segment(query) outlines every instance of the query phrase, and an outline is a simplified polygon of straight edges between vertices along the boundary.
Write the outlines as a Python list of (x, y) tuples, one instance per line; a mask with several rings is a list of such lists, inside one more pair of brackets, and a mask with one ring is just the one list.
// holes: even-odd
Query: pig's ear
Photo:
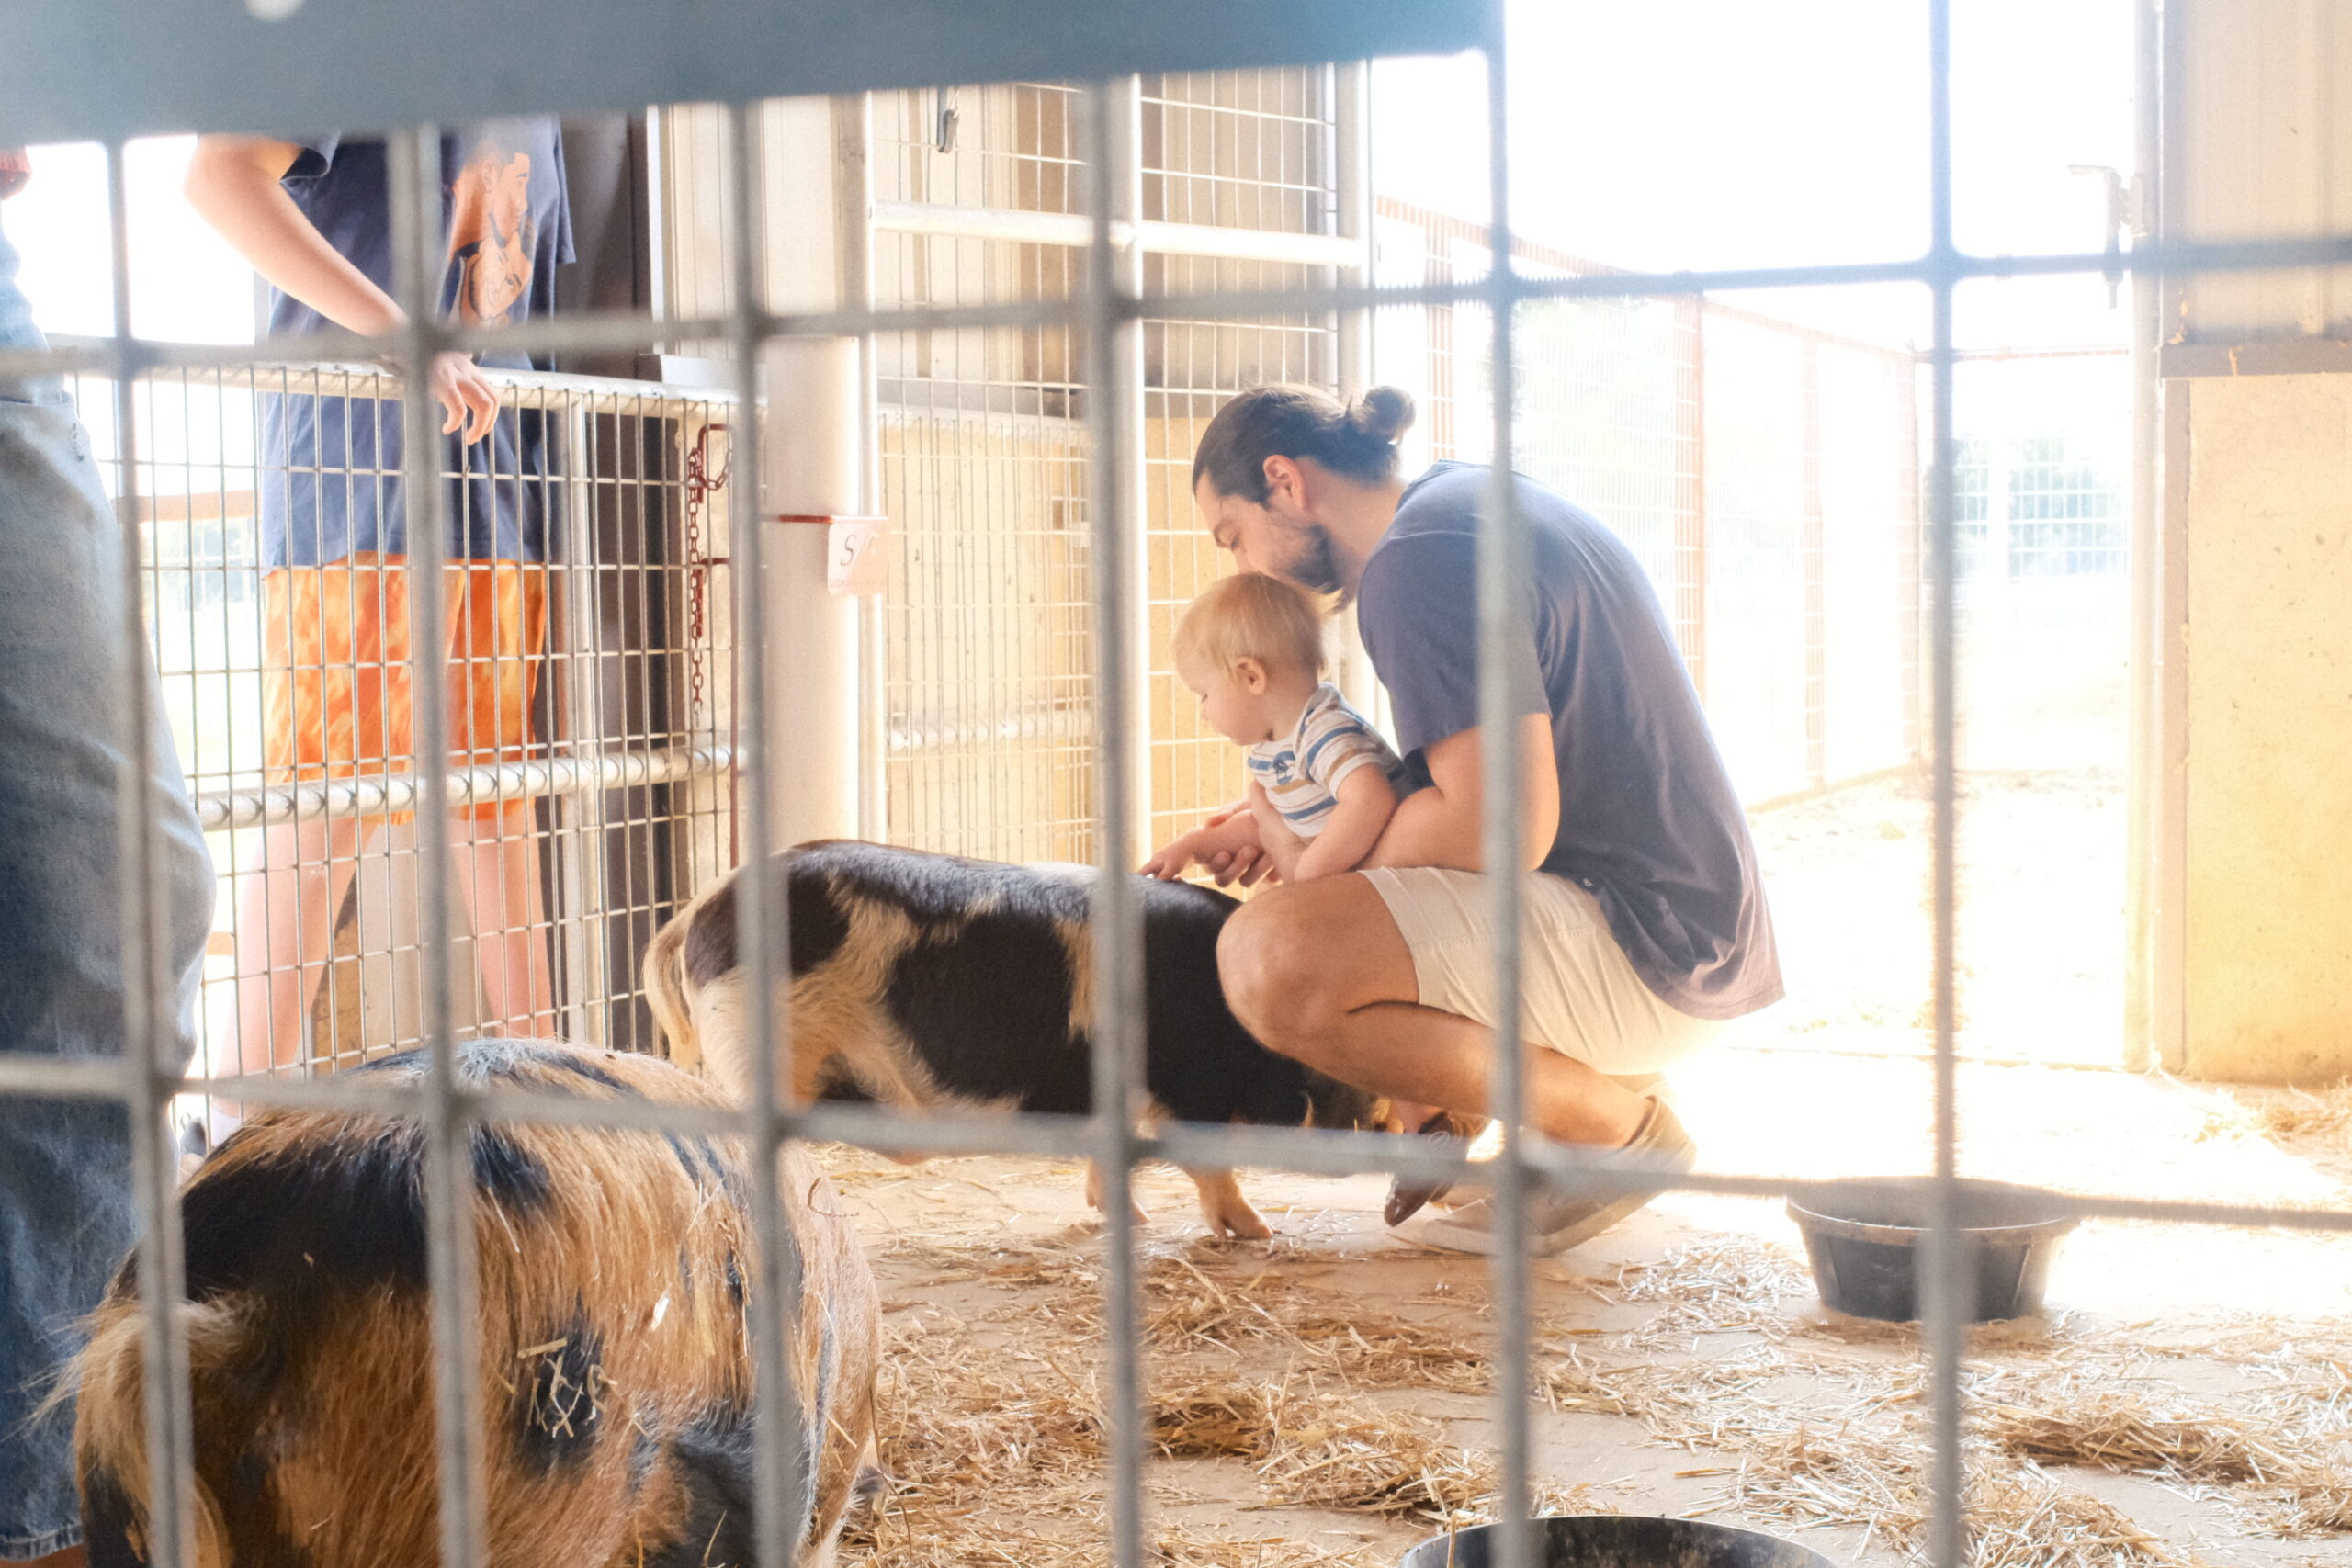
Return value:
[[(1403, 1223), (1429, 1202), (1444, 1196), (1454, 1185), (1453, 1179), (1423, 1179), (1394, 1177), (1383, 1214), (1390, 1227)], [(1453, 1146), (1447, 1151), (1459, 1156), (1486, 1127), (1487, 1118), (1440, 1111), (1426, 1120), (1414, 1135), (1437, 1139)]]

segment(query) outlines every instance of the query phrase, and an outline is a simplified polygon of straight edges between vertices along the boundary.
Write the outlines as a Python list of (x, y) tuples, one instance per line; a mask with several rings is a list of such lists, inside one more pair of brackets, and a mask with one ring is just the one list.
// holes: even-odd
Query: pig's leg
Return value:
[[(1087, 1168), (1086, 1198), (1090, 1206), (1099, 1213), (1103, 1209), (1102, 1175), (1099, 1164), (1090, 1161)], [(1130, 1188), (1131, 1217), (1136, 1224), (1149, 1224), (1149, 1215), (1134, 1195)]]
[(1231, 1170), (1186, 1168), (1186, 1172), (1196, 1183), (1203, 1213), (1212, 1235), (1255, 1240), (1271, 1239), (1272, 1228), (1248, 1201)]

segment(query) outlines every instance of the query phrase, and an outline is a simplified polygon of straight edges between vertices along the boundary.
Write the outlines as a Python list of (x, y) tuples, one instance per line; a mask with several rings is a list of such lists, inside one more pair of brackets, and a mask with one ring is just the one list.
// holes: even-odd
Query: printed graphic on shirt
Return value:
[(517, 303), (527, 298), (533, 277), (536, 232), (530, 200), (531, 159), (526, 152), (509, 153), (496, 143), (480, 144), (452, 183), (451, 256), (459, 276), (458, 312), (463, 323), (480, 326), (506, 324)]

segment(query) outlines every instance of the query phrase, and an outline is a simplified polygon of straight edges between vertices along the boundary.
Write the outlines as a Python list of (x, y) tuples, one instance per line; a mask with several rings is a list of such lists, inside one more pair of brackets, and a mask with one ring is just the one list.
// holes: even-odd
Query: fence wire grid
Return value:
[[(1091, 1156), (1103, 1163), (1107, 1280), (1108, 1553), (1121, 1568), (1147, 1562), (1133, 1224), (1125, 1201), (1142, 1158), (1322, 1174), (1471, 1175), (1454, 1156), (1368, 1134), (1177, 1126), (1137, 1133), (1134, 1098), (1142, 998), (1137, 897), (1123, 875), (1159, 760), (1133, 744), (1147, 728), (1156, 639), (1138, 634), (1212, 568), (1170, 491), (1213, 400), (1250, 377), (1330, 377), (1363, 311), (1427, 311), (1431, 436), (1454, 450), (1507, 456), (1569, 484), (1590, 449), (1546, 453), (1528, 416), (1546, 398), (1579, 400), (1555, 381), (1545, 338), (1573, 331), (1687, 346), (1702, 297), (1762, 287), (1905, 282), (1927, 291), (1935, 336), (1928, 351), (1923, 624), (1916, 632), (1902, 595), (1873, 610), (1883, 649), (1917, 648), (1924, 691), (1900, 701), (1883, 682), (1852, 697), (1873, 756), (1917, 723), (1930, 756), (1935, 825), (1935, 1201), (1927, 1269), (1935, 1564), (1965, 1562), (1959, 1380), (1964, 1312), (1954, 1200), (1954, 660), (1967, 479), (1953, 430), (1952, 292), (1970, 278), (2292, 265), (2352, 256), (2344, 241), (2143, 247), (2118, 258), (1967, 255), (1951, 240), (1949, 14), (1929, 0), (1932, 245), (1920, 258), (1679, 276), (1579, 271), (1522, 255), (1509, 218), (1511, 149), (1500, 26), (1487, 49), (1493, 221), (1442, 270), (1400, 282), (1266, 250), (1155, 264), (1136, 237), (1153, 211), (1286, 237), (1332, 235), (1335, 118), (1315, 74), (1270, 76), (1232, 101), (1225, 82), (957, 89), (957, 114), (1018, 129), (954, 166), (958, 204), (1034, 191), (1035, 210), (1077, 218), (1077, 245), (954, 234), (878, 249), (873, 306), (778, 315), (763, 309), (754, 222), (727, 235), (726, 304), (689, 319), (592, 316), (493, 332), (439, 324), (424, 283), (437, 137), (393, 141), (404, 332), (390, 341), (331, 337), (295, 349), (182, 348), (140, 341), (130, 309), (124, 153), (109, 147), (117, 337), (10, 356), (0, 368), (100, 378), (111, 398), (119, 515), (145, 592), (163, 576), (185, 594), (188, 626), (231, 604), (226, 550), (201, 528), (270, 479), (192, 436), (164, 439), (367, 351), (395, 355), (404, 389), (443, 348), (629, 349), (692, 342), (724, 344), (736, 380), (731, 398), (515, 382), (571, 432), (560, 482), (569, 530), (606, 514), (634, 523), (548, 562), (549, 604), (565, 605), (544, 728), (523, 756), (391, 784), (258, 783), (237, 727), (192, 761), (209, 823), (262, 834), (391, 807), (413, 808), (417, 886), (412, 1028), (433, 1068), (413, 1089), (331, 1075), (254, 1079), (181, 1074), (165, 1053), (170, 987), (151, 962), (137, 965), (130, 1048), (119, 1062), (0, 1055), (0, 1092), (122, 1100), (138, 1129), (152, 1474), (166, 1479), (150, 1547), (163, 1565), (191, 1562), (190, 1465), (175, 1201), (164, 1110), (181, 1093), (223, 1092), (255, 1105), (339, 1107), (422, 1119), (426, 1128), (443, 1562), (482, 1563), (469, 1128), (506, 1122), (745, 1134), (758, 1150), (752, 1210), (764, 1257), (786, 1252), (774, 1155), (789, 1139), (835, 1139), (888, 1150)], [(893, 837), (985, 845), (1005, 854), (1085, 849), (1106, 874), (1096, 898), (1095, 1115), (1081, 1119), (906, 1118), (868, 1108), (781, 1104), (771, 1063), (755, 1102), (738, 1112), (473, 1092), (458, 1087), (453, 1055), (470, 969), (450, 927), (452, 807), (483, 800), (533, 802), (560, 908), (585, 911), (561, 946), (564, 981), (638, 938), (698, 874), (762, 861), (771, 844), (764, 784), (776, 764), (760, 660), (744, 652), (786, 611), (765, 603), (757, 526), (758, 347), (768, 338), (822, 333), (867, 339), (882, 381), (882, 470), (909, 536), (888, 614)], [(1724, 358), (1805, 389), (1781, 428), (1797, 509), (1733, 497), (1698, 576), (1690, 477), (1673, 443), (1620, 404), (1580, 416), (1628, 434), (1608, 481), (1712, 684), (1724, 674), (1713, 626), (1741, 609), (1711, 563), (1773, 529), (1803, 533), (1798, 570), (1758, 589), (1803, 606), (1810, 626), (1843, 589), (1815, 566), (1849, 526), (1905, 581), (1905, 509), (1914, 491), (1899, 462), (1860, 460), (1835, 486), (1822, 437), (1838, 401), (1908, 386), (1871, 354), (1728, 315), (1714, 326)], [(1504, 1568), (1529, 1568), (1529, 1276), (1521, 1199), (1538, 1189), (1782, 1194), (1784, 1183), (1607, 1168), (1521, 1136), (1518, 1040), (1498, 1031), (1500, 1158), (1476, 1172), (1506, 1200), (1499, 1269)], [(732, 674), (730, 724), (612, 697), (633, 682), (676, 686), (690, 643), (654, 646), (653, 621), (691, 614), (698, 558), (683, 536), (685, 462), (723, 418), (731, 454), (725, 510), (732, 644), (712, 648)], [(792, 1297), (773, 1274), (756, 1291), (759, 1568), (786, 1568), (802, 1491), (780, 1333)], [(1771, 781), (1796, 783), (1834, 771), (1837, 666), (1810, 659), (1804, 634), (1765, 677), (1771, 732), (1743, 739)], [(173, 701), (234, 707), (266, 652), (226, 631), (165, 658)], [(2078, 1215), (2352, 1230), (2352, 1213), (2051, 1195)], [(441, 575), (444, 506), (429, 398), (411, 395), (403, 479), (428, 501), (412, 546), (417, 577)], [(1521, 545), (1508, 484), (1497, 484), (1482, 547), (1481, 647), (1492, 655), (1514, 634), (1508, 587)], [(746, 879), (738, 923), (751, 958), (754, 1038), (789, 1021), (767, 1015), (785, 910), (766, 906), (763, 878)], [(1050, 602), (1023, 608), (1012, 640), (968, 617), (1009, 558), (1042, 562)], [(1519, 809), (1514, 725), (1486, 727), (1489, 858), (1505, 847)], [(148, 887), (153, 819), (140, 681), (127, 704), (134, 828), (127, 886)], [(721, 118), (716, 151), (739, 214), (761, 212), (754, 114)], [(2071, 493), (2061, 456), (2011, 456), (2025, 491), (2048, 497), (2054, 526)], [(448, 755), (452, 716), (437, 682), (420, 682), (415, 753)], [(1493, 911), (1503, 995), (1516, 994), (1519, 903), (1508, 878)], [(1089, 759), (1085, 790), (1065, 795), (1009, 743)], [(1674, 413), (1720, 374), (1672, 355), (1673, 373), (1644, 396)], [(615, 1043), (639, 1042), (613, 980), (594, 1000)], [(913, 201), (940, 175), (910, 152), (884, 175)], [(1213, 766), (1170, 739), (1169, 812), (1189, 796), (1179, 779)], [(2029, 534), (2028, 553), (2111, 549), (2104, 535)], [(153, 899), (126, 898), (132, 953), (153, 954)], [(440, 595), (410, 605), (418, 646), (447, 635)], [(645, 845), (682, 834), (694, 847), (664, 884)], [(1145, 149), (1209, 148), (1208, 162), (1145, 173)], [(992, 521), (959, 542), (944, 520), (976, 508)], [(1137, 174), (1148, 211), (1120, 211), (1122, 173)], [(901, 141), (940, 117), (910, 99)], [(1483, 318), (1483, 351), (1465, 355), (1465, 316)], [(685, 789), (691, 804), (662, 807), (641, 792)]]

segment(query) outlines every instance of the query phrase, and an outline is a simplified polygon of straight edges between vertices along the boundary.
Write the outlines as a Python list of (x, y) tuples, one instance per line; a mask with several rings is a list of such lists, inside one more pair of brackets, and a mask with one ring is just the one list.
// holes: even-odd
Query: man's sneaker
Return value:
[(206, 1110), (199, 1110), (180, 1119), (175, 1130), (174, 1148), (177, 1157), (177, 1175), (184, 1184), (219, 1145), (240, 1125), (243, 1118), (215, 1106)]
[(174, 1146), (175, 1151), (178, 1179), (183, 1183), (190, 1179), (210, 1152), (211, 1141), (209, 1128), (201, 1114), (180, 1120), (175, 1130)]
[[(1533, 1256), (1551, 1256), (1602, 1234), (1652, 1201), (1657, 1193), (1634, 1191), (1597, 1195), (1541, 1197), (1532, 1204), (1526, 1242)], [(1500, 1216), (1490, 1200), (1482, 1200), (1449, 1213), (1425, 1214), (1398, 1228), (1402, 1237), (1431, 1247), (1491, 1256), (1500, 1248)], [(1673, 1111), (1661, 1101), (1654, 1099), (1641, 1126), (1628, 1145), (1604, 1157), (1646, 1172), (1682, 1173), (1695, 1166), (1696, 1145)]]

